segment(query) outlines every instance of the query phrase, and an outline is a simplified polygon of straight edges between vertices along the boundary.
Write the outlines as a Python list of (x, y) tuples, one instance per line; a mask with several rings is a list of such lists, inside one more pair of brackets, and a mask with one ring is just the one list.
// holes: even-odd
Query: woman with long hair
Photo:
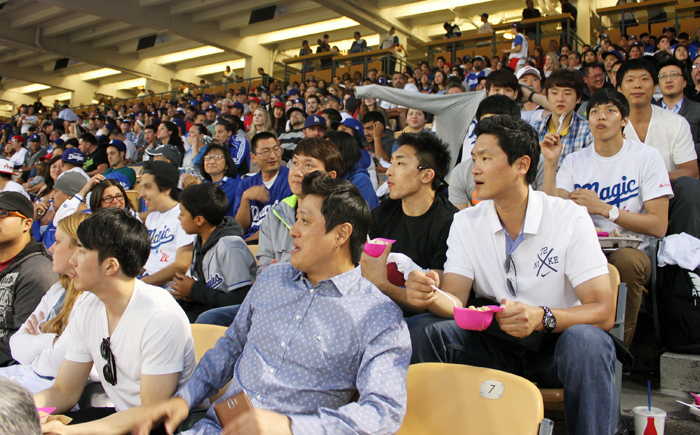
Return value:
[(193, 173), (199, 176), (199, 165), (204, 151), (206, 147), (205, 137), (210, 137), (208, 129), (202, 124), (195, 124), (190, 128), (188, 136), (186, 140), (190, 147), (185, 154), (182, 165), (186, 173)]
[(134, 217), (138, 218), (138, 214), (136, 209), (129, 199), (124, 188), (118, 180), (113, 178), (105, 178), (101, 173), (92, 177), (85, 185), (80, 192), (64, 202), (56, 213), (56, 220), (60, 222), (63, 219), (68, 216), (85, 211), (93, 213), (102, 208), (116, 207), (127, 212)]
[(176, 146), (180, 152), (182, 156), (186, 153), (182, 139), (179, 134), (179, 130), (177, 125), (172, 122), (168, 121), (164, 121), (159, 124), (157, 129), (156, 136), (160, 140), (162, 145), (166, 145), (167, 144)]
[(272, 124), (270, 119), (269, 112), (261, 108), (257, 108), (254, 112), (251, 116), (252, 116), (252, 122), (248, 134), (248, 140), (251, 141), (254, 136), (258, 133), (263, 131), (270, 132), (275, 132), (272, 127)]
[(356, 119), (360, 120), (368, 113), (372, 111), (376, 111), (381, 112), (383, 116), (385, 121), (385, 125), (390, 125), (388, 115), (385, 109), (379, 106), (378, 101), (374, 98), (367, 98), (362, 100), (358, 114)]
[(362, 156), (361, 151), (356, 141), (351, 134), (344, 131), (336, 131), (330, 130), (324, 135), (324, 139), (328, 140), (337, 146), (343, 158), (344, 169), (344, 173), (337, 175), (349, 181), (358, 188), (362, 196), (367, 202), (371, 210), (379, 204), (379, 202), (371, 181), (369, 173), (361, 161)]
[(685, 65), (688, 72), (692, 71), (692, 67), (693, 65), (687, 47), (682, 45), (678, 45), (674, 51), (673, 57), (674, 57)]
[(445, 87), (447, 80), (446, 74), (443, 71), (439, 70), (435, 72), (433, 79), (432, 94), (445, 94)]
[(629, 58), (632, 59), (636, 59), (640, 58), (644, 55), (644, 51), (642, 46), (639, 44), (631, 44), (629, 48)]
[(552, 52), (548, 52), (545, 57), (545, 61), (543, 69), (546, 77), (549, 77), (553, 71), (559, 69), (560, 65), (556, 53)]
[(237, 169), (232, 157), (228, 149), (219, 143), (216, 142), (209, 145), (206, 150), (200, 164), (200, 170), (205, 182), (217, 183), (226, 194), (229, 204), (228, 210), (226, 215), (234, 217), (233, 211), (235, 200), (235, 193), (240, 180), (237, 176)]
[(68, 336), (64, 333), (77, 307), (84, 301), (87, 295), (75, 289), (69, 275), (72, 269), (69, 262), (77, 247), (77, 226), (90, 215), (78, 213), (61, 220), (56, 231), (56, 240), (49, 250), (53, 257), (53, 272), (60, 276), (60, 280), (49, 289), (28, 319), (10, 339), (10, 348), (13, 358), (21, 364), (0, 369), (0, 376), (9, 377), (22, 384), (34, 394), (51, 387), (62, 363), (68, 347)]
[(542, 69), (544, 65), (544, 50), (541, 45), (536, 45), (533, 51), (532, 61), (537, 69)]
[(278, 101), (274, 103), (272, 110), (272, 128), (276, 133), (278, 137), (286, 131), (287, 118), (284, 103)]

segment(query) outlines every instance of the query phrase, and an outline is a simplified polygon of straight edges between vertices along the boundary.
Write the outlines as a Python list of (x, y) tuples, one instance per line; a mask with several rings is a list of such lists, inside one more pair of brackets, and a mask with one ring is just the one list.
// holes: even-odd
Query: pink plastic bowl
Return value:
[(454, 318), (458, 326), (463, 329), (478, 331), (482, 331), (488, 328), (492, 322), (495, 313), (503, 310), (503, 307), (491, 305), (493, 306), (486, 306), (490, 309), (487, 311), (479, 311), (455, 307), (454, 310)]
[[(384, 251), (386, 244), (379, 244), (368, 242), (364, 244), (364, 252), (373, 257), (377, 258), (381, 256)], [(393, 243), (397, 240), (385, 239), (381, 238), (377, 238), (372, 241), (381, 241), (389, 244)]]

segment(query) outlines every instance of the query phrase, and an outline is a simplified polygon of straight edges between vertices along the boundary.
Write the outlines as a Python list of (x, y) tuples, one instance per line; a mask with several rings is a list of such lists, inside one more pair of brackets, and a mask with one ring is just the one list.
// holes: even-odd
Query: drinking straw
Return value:
[(648, 389), (648, 410), (651, 411), (651, 382), (652, 381), (648, 380), (648, 385), (647, 383)]

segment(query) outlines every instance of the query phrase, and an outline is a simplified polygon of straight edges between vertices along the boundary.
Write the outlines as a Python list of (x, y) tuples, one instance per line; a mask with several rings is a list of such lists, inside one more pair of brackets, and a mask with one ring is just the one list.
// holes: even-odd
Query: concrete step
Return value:
[(700, 355), (689, 355), (667, 352), (661, 354), (660, 365), (660, 386), (662, 391), (672, 393), (679, 391), (687, 391), (700, 392)]

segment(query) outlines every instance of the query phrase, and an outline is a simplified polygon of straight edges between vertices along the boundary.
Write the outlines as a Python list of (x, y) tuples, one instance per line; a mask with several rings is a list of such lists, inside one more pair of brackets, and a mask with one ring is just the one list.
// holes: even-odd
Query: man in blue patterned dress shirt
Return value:
[[(406, 411), (406, 375), (411, 353), (410, 338), (400, 309), (370, 282), (362, 277), (358, 264), (371, 222), (371, 211), (357, 189), (345, 180), (331, 179), (318, 171), (305, 176), (302, 186), (305, 197), (297, 209), (298, 220), (289, 232), (294, 239), (290, 263), (272, 264), (261, 274), (242, 305), (233, 323), (213, 349), (205, 354), (192, 377), (170, 401), (153, 409), (144, 426), (162, 419), (171, 433), (192, 408), (232, 381), (220, 401), (245, 390), (256, 410), (240, 415), (225, 428), (227, 433), (257, 434), (262, 433), (289, 434), (392, 434), (398, 431)], [(218, 435), (222, 429), (212, 406), (205, 417), (184, 434)], [(350, 403), (357, 391), (360, 399)]]

